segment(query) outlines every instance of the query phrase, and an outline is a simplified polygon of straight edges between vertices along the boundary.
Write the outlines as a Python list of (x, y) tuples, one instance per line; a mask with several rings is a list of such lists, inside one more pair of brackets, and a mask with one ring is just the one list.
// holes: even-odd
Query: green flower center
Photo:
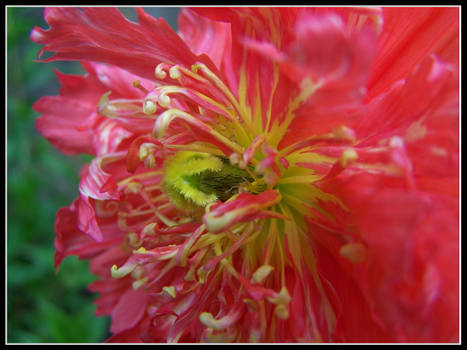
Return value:
[(170, 159), (166, 161), (163, 181), (165, 190), (173, 204), (179, 209), (192, 214), (202, 214), (206, 206), (219, 200), (224, 202), (236, 194), (243, 192), (260, 193), (266, 189), (266, 185), (261, 178), (256, 178), (251, 167), (244, 169), (231, 165), (228, 158), (212, 155), (208, 153), (186, 151), (182, 151), (177, 153)]

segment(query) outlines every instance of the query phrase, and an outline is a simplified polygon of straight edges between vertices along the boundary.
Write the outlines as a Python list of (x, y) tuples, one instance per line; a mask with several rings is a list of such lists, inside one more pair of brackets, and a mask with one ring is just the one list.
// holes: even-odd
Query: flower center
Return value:
[[(332, 217), (323, 207), (324, 203), (344, 207), (338, 198), (322, 191), (316, 183), (335, 176), (355, 161), (359, 155), (350, 147), (355, 139), (351, 129), (340, 127), (327, 134), (314, 135), (278, 150), (298, 107), (320, 87), (308, 81), (291, 101), (285, 114), (271, 119), (272, 99), (265, 110), (259, 102), (254, 108), (246, 98), (246, 74), (241, 72), (237, 90), (234, 94), (217, 75), (201, 63), (189, 68), (162, 63), (156, 67), (157, 86), (146, 94), (137, 111), (135, 100), (109, 100), (105, 94), (99, 103), (99, 112), (111, 118), (138, 118), (142, 125), (153, 125), (152, 131), (133, 140), (126, 157), (127, 170), (135, 175), (119, 182), (133, 199), (136, 204), (120, 214), (123, 228), (129, 232), (129, 241), (133, 254), (120, 268), (113, 266), (111, 272), (116, 279), (131, 274), (135, 279), (134, 288), (146, 288), (162, 299), (170, 297), (176, 309), (191, 306), (198, 309), (193, 314), (207, 329), (206, 338), (236, 333), (235, 323), (253, 315), (259, 316), (250, 332), (253, 340), (259, 333), (274, 332), (275, 320), (286, 320), (290, 315), (287, 279), (292, 267), (296, 270), (307, 295), (312, 283), (316, 284), (325, 308), (331, 309), (315, 267), (315, 257), (309, 248), (310, 240), (307, 234), (307, 218), (321, 222)], [(214, 293), (219, 296), (220, 304), (204, 308), (198, 307), (196, 295), (202, 298)], [(263, 310), (273, 307), (273, 315), (244, 313), (250, 309)], [(332, 146), (329, 155), (315, 151), (324, 144)], [(304, 280), (304, 268), (311, 270), (313, 282)], [(137, 169), (141, 161), (148, 170)], [(159, 312), (155, 301), (153, 316)], [(311, 305), (304, 305), (311, 316)], [(137, 218), (139, 226), (130, 226)], [(314, 321), (310, 318), (310, 327), (315, 328)], [(239, 286), (235, 291), (230, 289), (232, 285)], [(323, 173), (319, 166), (330, 170)], [(333, 322), (329, 311), (329, 325)]]
[(174, 155), (171, 159), (166, 160), (163, 182), (166, 193), (168, 194), (172, 203), (179, 209), (191, 214), (202, 215), (206, 206), (219, 200), (225, 202), (234, 195), (241, 192), (245, 192), (260, 193), (266, 189), (266, 185), (262, 179), (257, 179), (253, 173), (251, 167), (244, 169), (231, 165), (228, 158), (217, 156), (202, 152), (180, 151)]

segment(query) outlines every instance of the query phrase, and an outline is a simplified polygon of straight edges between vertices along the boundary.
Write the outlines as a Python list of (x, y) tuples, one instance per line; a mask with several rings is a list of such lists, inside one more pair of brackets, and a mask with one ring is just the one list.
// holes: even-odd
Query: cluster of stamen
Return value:
[[(123, 266), (112, 266), (112, 276), (118, 279), (131, 274), (134, 289), (145, 288), (153, 297), (148, 313), (157, 327), (166, 328), (171, 341), (177, 341), (183, 332), (183, 321), (176, 318), (189, 309), (207, 329), (203, 334), (205, 340), (228, 339), (264, 339), (268, 323), (264, 311), (267, 304), (273, 305), (274, 316), (283, 321), (290, 317), (289, 303), (291, 299), (286, 286), (285, 271), (288, 264), (297, 265), (303, 254), (304, 217), (319, 218), (328, 215), (320, 206), (321, 202), (330, 201), (344, 207), (337, 198), (321, 191), (313, 183), (333, 178), (357, 161), (359, 155), (352, 145), (357, 141), (352, 130), (343, 125), (327, 134), (314, 136), (279, 150), (268, 141), (272, 139), (267, 134), (286, 130), (283, 125), (270, 123), (267, 130), (257, 130), (245, 112), (249, 109), (242, 105), (220, 78), (204, 64), (196, 63), (191, 69), (162, 62), (155, 68), (156, 86), (149, 92), (138, 81), (133, 84), (145, 94), (144, 100), (109, 100), (109, 92), (102, 97), (98, 109), (101, 114), (111, 118), (134, 117), (152, 123), (152, 131), (135, 139), (129, 149), (126, 161), (127, 170), (134, 174), (117, 183), (125, 206), (116, 205), (120, 229), (128, 233), (124, 244), (131, 253)], [(288, 113), (282, 120), (289, 124), (295, 108), (318, 87), (307, 85), (292, 103)], [(343, 248), (342, 255), (361, 262), (365, 248), (347, 239), (351, 243)], [(233, 325), (242, 320), (252, 324), (249, 335), (241, 334)], [(324, 143), (337, 150), (337, 155), (324, 155), (313, 151)], [(303, 164), (326, 164), (330, 170), (322, 175)], [(287, 263), (283, 244), (284, 239), (296, 255)], [(216, 305), (207, 310), (203, 295), (217, 297)], [(169, 311), (162, 305), (170, 305)], [(144, 170), (138, 166), (142, 161)], [(247, 313), (253, 310), (262, 312)]]

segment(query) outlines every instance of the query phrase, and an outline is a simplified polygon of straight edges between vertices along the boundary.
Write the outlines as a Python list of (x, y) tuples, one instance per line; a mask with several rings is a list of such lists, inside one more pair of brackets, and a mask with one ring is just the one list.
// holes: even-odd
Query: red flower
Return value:
[(66, 154), (89, 153), (96, 157), (81, 173), (80, 196), (70, 207), (59, 209), (56, 224), (56, 267), (69, 254), (90, 260), (90, 270), (101, 278), (89, 286), (91, 291), (99, 292), (96, 315), (111, 314), (111, 342), (195, 342), (199, 341), (256, 342), (457, 342), (459, 333), (458, 160), (459, 139), (458, 82), (458, 8), (352, 8), (209, 8), (183, 9), (179, 19), (179, 36), (161, 19), (155, 20), (138, 8), (138, 24), (128, 21), (114, 8), (52, 8), (44, 13), (50, 29), (34, 28), (30, 38), (56, 54), (44, 61), (81, 60), (86, 76), (56, 74), (61, 83), (60, 97), (42, 97), (33, 107), (43, 115), (37, 120), (38, 131)]

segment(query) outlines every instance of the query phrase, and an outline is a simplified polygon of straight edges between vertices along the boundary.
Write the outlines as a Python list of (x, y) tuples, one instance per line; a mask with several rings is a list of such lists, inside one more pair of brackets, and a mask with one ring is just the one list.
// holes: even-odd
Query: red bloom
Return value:
[(209, 8), (183, 9), (179, 19), (179, 36), (161, 19), (155, 20), (138, 8), (138, 24), (128, 21), (114, 8), (55, 8), (44, 11), (50, 29), (33, 28), (30, 39), (44, 45), (42, 50), (56, 53), (44, 61), (81, 60), (86, 76), (57, 75), (61, 83), (60, 96), (41, 98), (33, 107), (43, 115), (36, 121), (40, 133), (66, 154), (88, 153), (96, 157), (81, 173), (80, 195), (70, 207), (59, 209), (56, 224), (56, 267), (69, 254), (90, 260), (90, 268), (100, 279), (89, 286), (91, 291), (99, 292), (96, 315), (111, 315), (112, 342), (195, 342), (202, 341), (253, 342), (457, 342), (459, 333), (458, 160), (459, 139), (458, 82), (458, 8)]

